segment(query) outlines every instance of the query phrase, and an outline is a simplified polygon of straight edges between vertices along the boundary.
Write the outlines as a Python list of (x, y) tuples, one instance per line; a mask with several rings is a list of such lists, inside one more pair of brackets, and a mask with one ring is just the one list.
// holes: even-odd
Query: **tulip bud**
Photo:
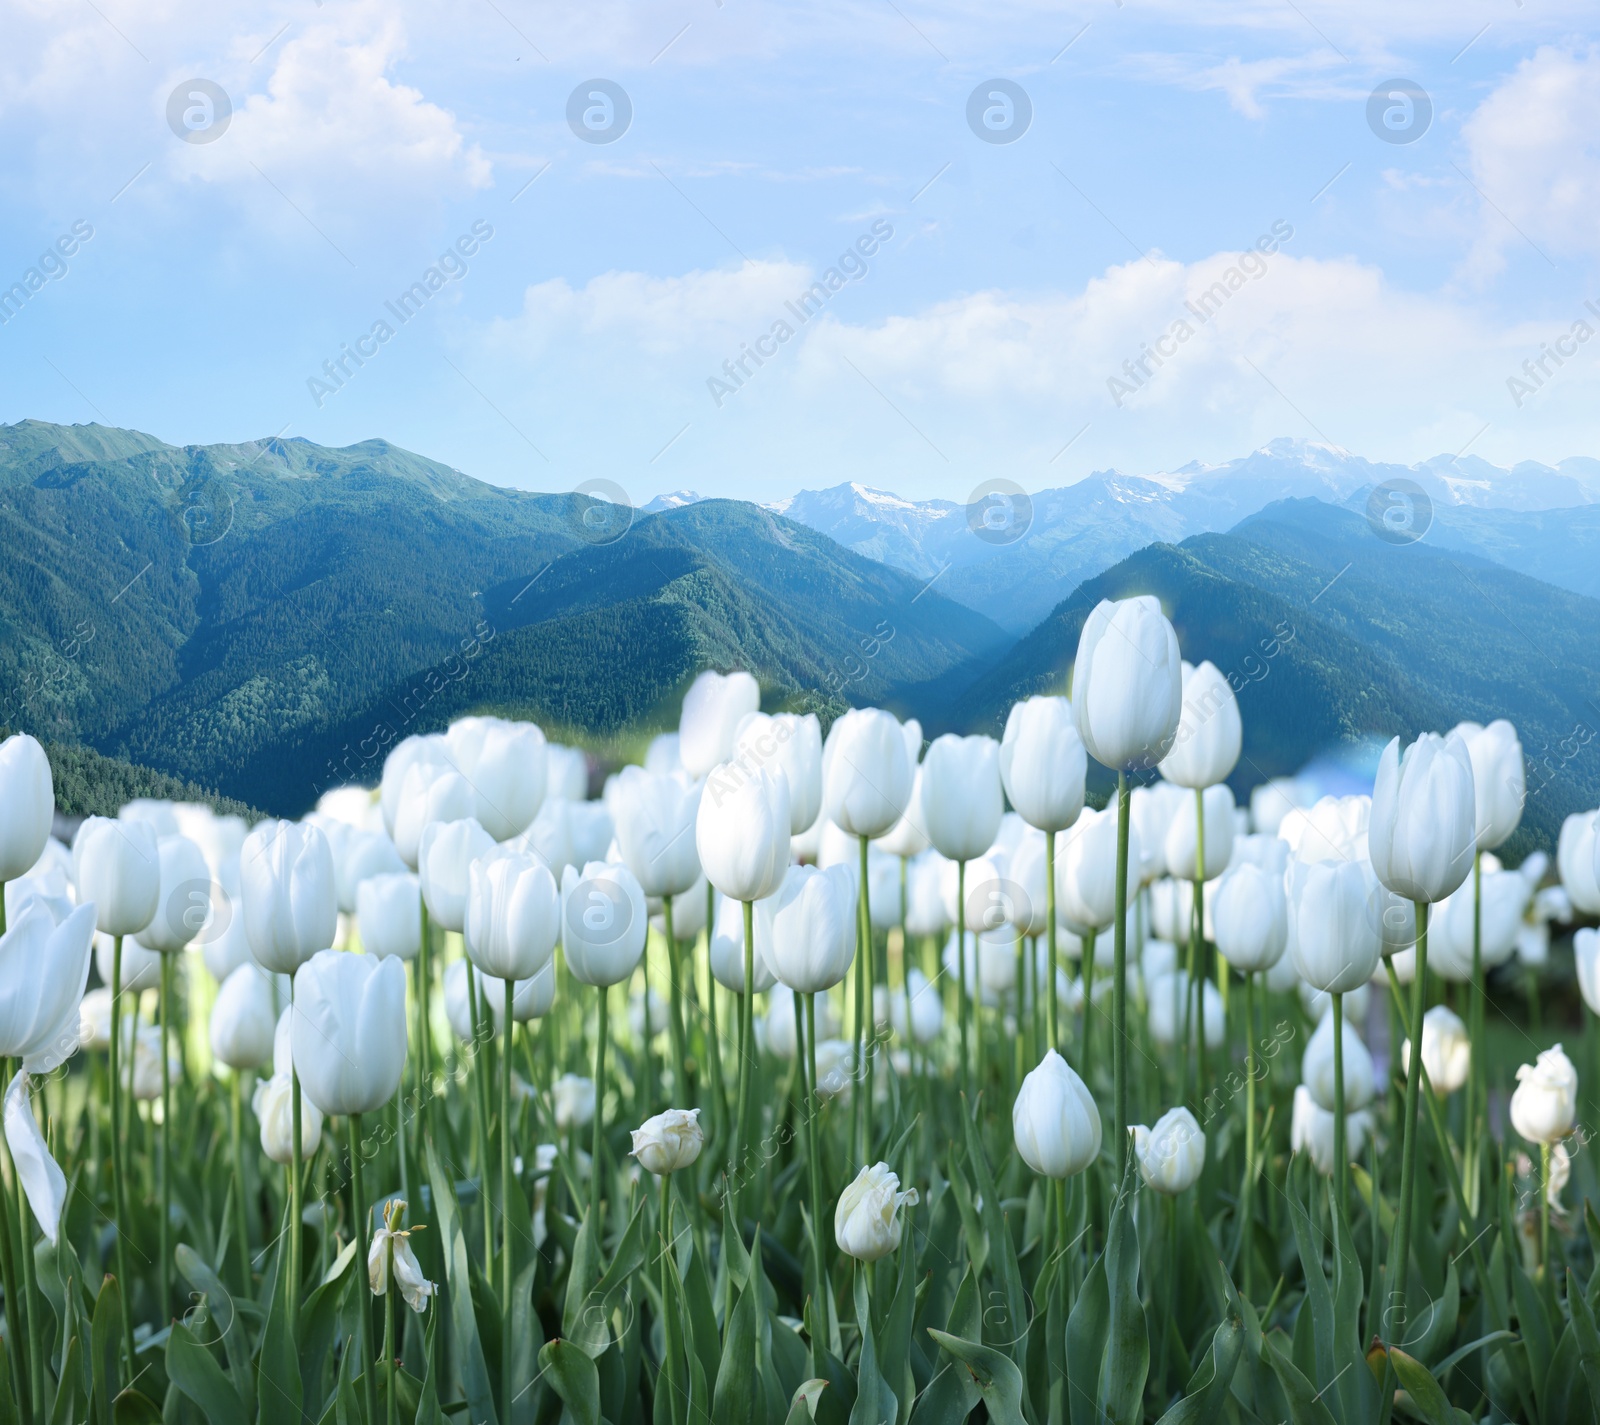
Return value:
[[(1296, 977), (1296, 982), (1288, 988), (1297, 990), (1305, 1014), (1313, 1025), (1319, 1024), (1331, 1009), (1331, 994), (1317, 989)], [(1343, 992), (1343, 1017), (1349, 1024), (1358, 1025), (1366, 1023), (1372, 983), (1367, 982), (1348, 992)]]
[(913, 767), (912, 788), (905, 811), (897, 822), (873, 843), (879, 850), (904, 859), (914, 858), (928, 850), (930, 844), (926, 831), (926, 816), (923, 805), (923, 769), (919, 764)]
[(788, 782), (779, 771), (762, 767), (750, 772), (733, 762), (715, 766), (706, 782), (697, 812), (695, 838), (700, 862), (709, 880), (722, 894), (736, 901), (753, 902), (774, 894), (781, 885), (789, 863), (790, 829)]
[(1582, 998), (1592, 1013), (1600, 1015), (1600, 931), (1592, 928), (1579, 928), (1573, 936), (1574, 955), (1577, 978)]
[[(86, 1051), (107, 1051), (110, 1046), (110, 1032), (113, 997), (109, 987), (100, 986), (83, 994), (79, 1010), (79, 1048)], [(125, 1027), (131, 1016), (124, 1012)]]
[[(744, 942), (743, 905), (739, 902), (723, 898), (718, 900), (709, 949), (709, 964), (712, 975), (723, 987), (738, 995), (744, 993)], [(777, 982), (767, 957), (758, 952), (753, 956), (754, 990), (758, 994), (770, 990)]]
[(1575, 1121), (1578, 1078), (1576, 1070), (1560, 1044), (1539, 1053), (1535, 1064), (1519, 1066), (1516, 1086), (1510, 1102), (1510, 1119), (1517, 1133), (1531, 1144), (1554, 1144), (1571, 1132)]
[(1188, 1108), (1179, 1107), (1170, 1110), (1160, 1118), (1154, 1128), (1138, 1125), (1132, 1128), (1134, 1151), (1141, 1175), (1150, 1187), (1166, 1195), (1175, 1196), (1185, 1191), (1198, 1180), (1205, 1163), (1206, 1137)]
[(1004, 809), (999, 762), (999, 745), (990, 737), (946, 734), (933, 741), (923, 763), (923, 809), (930, 843), (952, 861), (969, 861), (983, 855), (994, 843)]
[(893, 829), (909, 807), (916, 761), (909, 751), (903, 727), (892, 714), (879, 708), (849, 710), (832, 725), (822, 753), (823, 815), (850, 836), (880, 837)]
[(616, 780), (613, 802), (617, 844), (622, 859), (649, 897), (684, 894), (702, 876), (694, 832), (701, 794), (701, 785), (691, 782), (683, 773), (655, 775), (632, 766), (624, 768)]
[(447, 737), (452, 762), (473, 790), (472, 815), (496, 841), (504, 841), (523, 832), (533, 820), (546, 796), (547, 748), (543, 732), (535, 724), (485, 717), (460, 719), (450, 727)]
[(360, 883), (357, 893), (357, 913), (362, 949), (379, 958), (394, 957), (403, 960), (413, 960), (421, 950), (421, 904), (420, 881), (411, 873), (402, 871), (370, 877)]
[(1306, 863), (1296, 858), (1290, 862), (1287, 886), (1293, 925), (1290, 937), (1295, 968), (1307, 983), (1321, 991), (1347, 993), (1368, 982), (1377, 968), (1384, 946), (1373, 911), (1380, 890), (1366, 860)]
[(1048, 1050), (1038, 1066), (1026, 1075), (1016, 1097), (1012, 1111), (1014, 1138), (1019, 1153), (1034, 1173), (1063, 1180), (1087, 1168), (1099, 1154), (1102, 1130), (1098, 1108), (1081, 1078), (1054, 1049)]
[(745, 767), (768, 766), (782, 772), (789, 788), (791, 834), (801, 833), (817, 822), (822, 806), (822, 741), (819, 722), (815, 714), (768, 714), (753, 712), (742, 718), (736, 731), (732, 761)]
[(841, 1195), (835, 1213), (835, 1233), (837, 1246), (850, 1257), (867, 1262), (876, 1261), (899, 1248), (904, 1228), (898, 1216), (901, 1207), (915, 1205), (920, 1199), (915, 1188), (901, 1192), (899, 1178), (884, 1162), (863, 1169)]
[[(132, 1057), (131, 1087), (133, 1097), (139, 1101), (150, 1102), (160, 1097), (162, 1089), (162, 1061), (163, 1037), (161, 1028), (142, 1024), (138, 1029), (131, 1049)], [(167, 1069), (169, 1080), (181, 1077), (181, 1063), (176, 1055), (169, 1053), (167, 1057)]]
[(342, 854), (335, 857), (337, 897), (340, 911), (348, 915), (359, 911), (359, 888), (367, 880), (375, 876), (402, 874), (408, 869), (390, 838), (382, 831), (362, 831), (354, 832), (347, 842)]
[[(1332, 1111), (1319, 1106), (1304, 1083), (1295, 1088), (1291, 1121), (1291, 1150), (1295, 1153), (1308, 1153), (1318, 1172), (1331, 1177), (1335, 1166), (1334, 1156), (1336, 1119)], [(1373, 1125), (1371, 1112), (1365, 1109), (1346, 1113), (1345, 1130), (1347, 1161), (1359, 1157)]]
[(477, 800), (470, 784), (448, 762), (418, 761), (407, 773), (401, 788), (393, 837), (398, 854), (408, 867), (418, 869), (422, 838), (428, 827), (437, 822), (449, 823), (469, 819), (477, 808)]
[(846, 866), (835, 866), (823, 871), (810, 867), (791, 867), (776, 894), (757, 904), (757, 949), (772, 974), (793, 990), (804, 993), (821, 993), (841, 981), (854, 961), (857, 906), (855, 875)]
[(147, 948), (161, 953), (172, 954), (184, 949), (214, 920), (213, 897), (215, 893), (209, 867), (199, 847), (180, 834), (160, 838), (157, 849), (159, 869), (158, 909), (148, 925), (136, 933), (136, 939)]
[(1284, 819), (1289, 812), (1309, 805), (1312, 794), (1309, 787), (1297, 778), (1275, 777), (1254, 788), (1251, 793), (1249, 807), (1252, 828), (1258, 833), (1277, 836)]
[(1150, 785), (1133, 788), (1130, 797), (1130, 877), (1136, 868), (1132, 852), (1135, 837), (1142, 854), (1137, 864), (1138, 877), (1143, 884), (1150, 884), (1167, 875), (1166, 839), (1175, 819), (1186, 813), (1192, 823), (1195, 816), (1193, 793), (1163, 780)]
[(898, 856), (886, 854), (878, 849), (878, 843), (871, 843), (869, 850), (868, 875), (870, 892), (869, 906), (873, 931), (885, 933), (901, 925), (903, 918), (903, 908), (901, 902), (901, 882), (903, 863)]
[(646, 1171), (661, 1176), (691, 1165), (699, 1156), (706, 1137), (698, 1122), (699, 1108), (689, 1110), (671, 1109), (647, 1119), (639, 1129), (632, 1131), (632, 1154)]
[(392, 1224), (398, 1220), (405, 1207), (403, 1201), (391, 1205), (386, 1215), (385, 1226), (375, 1232), (367, 1259), (369, 1286), (375, 1296), (387, 1295), (391, 1254), (395, 1284), (409, 1308), (419, 1314), (426, 1311), (430, 1298), (436, 1293), (437, 1287), (425, 1277), (409, 1241), (409, 1232), (393, 1230)]
[[(291, 1164), (293, 1157), (292, 1077), (287, 1073), (275, 1073), (270, 1077), (259, 1080), (253, 1093), (252, 1108), (259, 1122), (261, 1148), (268, 1158), (281, 1165)], [(323, 1114), (309, 1095), (303, 1094), (301, 1120), (301, 1157), (308, 1160), (315, 1152), (322, 1137)]]
[(0, 1056), (19, 1059), (27, 1073), (48, 1073), (69, 1058), (80, 1045), (80, 1007), (87, 979), (95, 915), (93, 905), (79, 906), (58, 923), (52, 911), (36, 899), (24, 907), (20, 916), (0, 937)]
[(1062, 697), (1034, 696), (1012, 705), (999, 752), (999, 768), (1007, 798), (1027, 823), (1043, 831), (1062, 831), (1073, 825), (1084, 806), (1087, 755), (1074, 722), (1070, 701)]
[(132, 935), (148, 926), (159, 906), (160, 866), (157, 835), (147, 823), (91, 816), (82, 823), (72, 843), (73, 875), (80, 902), (95, 904), (98, 929), (110, 935)]
[(549, 868), (536, 857), (502, 847), (471, 863), (464, 929), (467, 954), (482, 973), (499, 979), (530, 980), (550, 961), (560, 928), (560, 895)]
[(1117, 601), (1104, 600), (1089, 614), (1082, 629), (1073, 671), (1072, 706), (1079, 733), (1088, 754), (1112, 770), (1141, 770), (1154, 765), (1167, 755), (1175, 739), (1182, 707), (1182, 672), (1176, 634), (1154, 597), (1146, 595)]
[(238, 967), (220, 989), (211, 1012), (209, 1034), (213, 1057), (233, 1069), (255, 1069), (270, 1062), (273, 1055), (276, 1024), (271, 983), (266, 974), (252, 963)]
[(1382, 754), (1374, 789), (1368, 835), (1369, 856), (1378, 879), (1393, 892), (1411, 901), (1437, 902), (1459, 887), (1471, 871), (1476, 844), (1475, 793), (1472, 765), (1465, 742), (1453, 732), (1448, 739), (1426, 733), (1401, 754), (1399, 738), (1393, 739)]
[(281, 821), (259, 824), (247, 837), (241, 853), (242, 914), (253, 957), (264, 970), (291, 975), (313, 955), (331, 946), (337, 927), (336, 883), (330, 846), (321, 829)]
[[(162, 961), (160, 953), (146, 949), (130, 936), (123, 941), (120, 989), (123, 994), (137, 995), (146, 990), (158, 988)], [(94, 941), (94, 951), (96, 967), (102, 981), (108, 986), (113, 984), (115, 969), (115, 942), (112, 936), (97, 932)]]
[(1232, 791), (1225, 785), (1214, 785), (1201, 792), (1204, 821), (1204, 870), (1197, 875), (1196, 864), (1198, 848), (1200, 814), (1194, 806), (1194, 796), (1188, 797), (1189, 806), (1177, 811), (1168, 829), (1164, 849), (1168, 874), (1183, 881), (1210, 880), (1221, 875), (1231, 860), (1236, 829)]
[(54, 810), (53, 780), (47, 756), (39, 742), (27, 734), (15, 734), (0, 744), (0, 808), (5, 808), (0, 820), (0, 883), (12, 881), (26, 874), (39, 860), (49, 842)]
[(292, 1029), (293, 1062), (305, 1094), (327, 1115), (373, 1112), (387, 1104), (398, 1090), (406, 1055), (406, 975), (399, 960), (327, 950), (316, 953), (295, 975)]
[(1557, 862), (1559, 875), (1573, 907), (1587, 914), (1600, 914), (1600, 835), (1600, 811), (1584, 811), (1565, 817), (1558, 839)]
[(743, 717), (759, 709), (760, 693), (756, 679), (748, 672), (736, 671), (725, 676), (710, 670), (700, 673), (685, 696), (680, 720), (679, 753), (683, 765), (693, 779), (703, 778), (732, 753), (737, 726)]
[(1178, 1041), (1184, 1025), (1184, 1002), (1186, 995), (1190, 998), (1191, 1035), (1193, 1015), (1200, 1014), (1206, 1047), (1215, 1048), (1221, 1045), (1225, 1036), (1225, 1015), (1219, 991), (1209, 979), (1201, 979), (1197, 1005), (1185, 970), (1177, 970), (1150, 983), (1147, 988), (1149, 1032), (1153, 1041), (1163, 1047), (1170, 1047)]
[(551, 1090), (556, 1125), (563, 1129), (584, 1127), (592, 1121), (596, 1110), (596, 1091), (594, 1080), (570, 1073), (565, 1073), (555, 1080)]
[(678, 732), (657, 734), (648, 745), (644, 761), (644, 770), (654, 775), (663, 775), (684, 771), (680, 750), (680, 740)]
[[(1118, 835), (1117, 812), (1113, 806), (1102, 811), (1086, 810), (1066, 835), (1057, 841), (1058, 911), (1066, 921), (1092, 929), (1112, 924), (1116, 911), (1116, 879)], [(1129, 866), (1136, 865), (1140, 855), (1131, 824), (1129, 828)]]
[(1223, 782), (1232, 772), (1239, 759), (1242, 743), (1242, 726), (1238, 705), (1231, 685), (1210, 661), (1205, 661), (1196, 667), (1182, 663), (1182, 710), (1172, 747), (1159, 765), (1164, 779), (1188, 789), (1207, 788)]
[(578, 803), (584, 802), (588, 798), (589, 768), (587, 755), (582, 749), (549, 742), (547, 746), (547, 799)]
[[(1334, 1068), (1335, 1040), (1331, 1013), (1321, 1021), (1308, 1042), (1302, 1058), (1301, 1077), (1316, 1103), (1331, 1112), (1334, 1107), (1337, 1078)], [(1372, 1057), (1356, 1029), (1347, 1021), (1341, 1021), (1342, 1036), (1345, 1105), (1348, 1112), (1362, 1109), (1372, 1100), (1375, 1090), (1375, 1077)]]
[[(1422, 1060), (1434, 1092), (1444, 1098), (1462, 1087), (1467, 1081), (1471, 1059), (1471, 1047), (1466, 1027), (1459, 1017), (1442, 1004), (1428, 1010), (1423, 1017)], [(1409, 1038), (1403, 1042), (1401, 1057), (1402, 1068), (1409, 1073), (1411, 1042)]]
[(1522, 748), (1513, 725), (1507, 720), (1499, 719), (1484, 727), (1465, 721), (1455, 729), (1466, 743), (1474, 778), (1476, 844), (1479, 850), (1493, 850), (1504, 843), (1521, 821), (1526, 795), (1526, 778)]
[(644, 892), (625, 866), (596, 861), (586, 864), (581, 875), (570, 866), (563, 873), (561, 892), (561, 920), (562, 944), (568, 969), (580, 983), (603, 988), (629, 979), (643, 954), (648, 930), (648, 915)]
[(1283, 876), (1246, 863), (1234, 866), (1222, 877), (1212, 904), (1216, 948), (1232, 967), (1246, 974), (1267, 970), (1278, 961), (1286, 948), (1288, 909)]
[(417, 862), (421, 891), (433, 921), (445, 929), (460, 932), (464, 930), (471, 864), (495, 849), (495, 841), (475, 820), (470, 817), (455, 821), (430, 823), (423, 831), (419, 843)]
[(1464, 983), (1472, 978), (1475, 932), (1478, 939), (1482, 969), (1487, 970), (1508, 962), (1515, 946), (1531, 896), (1527, 882), (1518, 871), (1488, 870), (1481, 877), (1481, 902), (1476, 898), (1471, 878), (1437, 906), (1431, 916), (1429, 968), (1451, 982)]

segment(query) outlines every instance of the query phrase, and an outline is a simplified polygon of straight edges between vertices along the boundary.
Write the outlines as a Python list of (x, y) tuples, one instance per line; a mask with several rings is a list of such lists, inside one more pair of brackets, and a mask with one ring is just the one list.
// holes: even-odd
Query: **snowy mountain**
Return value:
[[(965, 505), (945, 500), (917, 501), (855, 483), (799, 493), (771, 507), (860, 553), (936, 582), (940, 592), (979, 610), (1019, 635), (1032, 627), (1079, 584), (1152, 542), (1174, 543), (1198, 533), (1225, 531), (1277, 500), (1308, 497), (1363, 508), (1372, 488), (1399, 479), (1420, 487), (1432, 502), (1441, 541), (1520, 568), (1539, 552), (1524, 548), (1514, 530), (1533, 527), (1521, 513), (1600, 504), (1600, 460), (1573, 457), (1553, 467), (1527, 461), (1505, 470), (1475, 457), (1442, 455), (1415, 465), (1375, 462), (1323, 443), (1284, 438), (1232, 461), (1211, 465), (1198, 462), (1144, 476), (1102, 470), (1068, 486), (1034, 493), (1031, 524), (1021, 538), (1009, 544), (986, 542), (970, 528)], [(1541, 549), (1547, 557), (1556, 520), (1539, 522)], [(1569, 561), (1577, 579), (1588, 566), (1591, 543)], [(1485, 509), (1520, 513), (1508, 523), (1481, 514)]]

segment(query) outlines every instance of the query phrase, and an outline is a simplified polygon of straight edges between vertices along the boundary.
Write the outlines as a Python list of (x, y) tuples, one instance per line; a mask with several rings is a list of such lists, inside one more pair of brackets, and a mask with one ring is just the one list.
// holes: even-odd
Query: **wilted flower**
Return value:
[(407, 1305), (416, 1313), (423, 1313), (436, 1290), (435, 1284), (425, 1278), (409, 1241), (410, 1232), (397, 1229), (395, 1225), (402, 1218), (406, 1203), (396, 1200), (388, 1204), (385, 1211), (385, 1225), (375, 1232), (367, 1259), (369, 1282), (372, 1293), (381, 1297), (388, 1291), (391, 1247), (394, 1281)]

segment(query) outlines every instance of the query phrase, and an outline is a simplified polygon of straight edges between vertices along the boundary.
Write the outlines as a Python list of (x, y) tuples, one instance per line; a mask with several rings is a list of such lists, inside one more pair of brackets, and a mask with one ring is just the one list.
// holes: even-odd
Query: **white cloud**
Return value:
[(1470, 264), (1479, 273), (1498, 269), (1508, 248), (1530, 241), (1553, 258), (1575, 254), (1600, 256), (1600, 49), (1543, 48), (1521, 63), (1480, 105), (1463, 126), (1472, 177), (1482, 197), (1482, 231)]

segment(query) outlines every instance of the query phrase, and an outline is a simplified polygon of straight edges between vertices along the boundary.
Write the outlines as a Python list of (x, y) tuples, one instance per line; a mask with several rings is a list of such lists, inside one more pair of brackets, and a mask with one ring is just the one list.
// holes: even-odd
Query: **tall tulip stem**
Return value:
[(609, 987), (601, 986), (598, 990), (595, 1055), (595, 1102), (592, 1133), (589, 1213), (588, 1220), (593, 1244), (598, 1252), (601, 1247), (602, 1218), (602, 1180), (603, 1118), (605, 1087)]
[(745, 1146), (748, 1124), (751, 1062), (754, 1052), (753, 1017), (754, 975), (753, 924), (753, 902), (742, 902), (743, 922), (743, 988), (740, 1001), (739, 1039), (740, 1043), (737, 1103), (730, 1161), (730, 1188), (735, 1230), (742, 1233), (739, 1214)]
[[(286, 1303), (286, 1313), (291, 1341), (296, 1339), (300, 1290), (302, 1278), (302, 1102), (300, 1081), (291, 1056), (291, 1116), (292, 1120), (290, 1178), (290, 1216), (288, 1248), (288, 1295)], [(291, 1026), (294, 1021), (294, 980), (291, 976), (290, 987)]]
[(1113, 1016), (1115, 1029), (1113, 1064), (1114, 1090), (1114, 1137), (1117, 1144), (1119, 1182), (1125, 1181), (1128, 1156), (1126, 983), (1127, 900), (1130, 814), (1130, 791), (1126, 771), (1119, 771), (1116, 878), (1115, 882), (1116, 912), (1114, 934)]
[(170, 1014), (171, 956), (164, 953), (160, 957), (159, 980), (159, 1002), (160, 1036), (158, 1041), (161, 1063), (161, 1098), (162, 1120), (159, 1144), (160, 1201), (159, 1248), (160, 1262), (158, 1276), (160, 1299), (158, 1319), (164, 1322), (169, 1317), (171, 1301), (171, 1270), (169, 1244), (171, 1205), (170, 1121), (172, 1108), (171, 1097), (169, 1044)]
[[(677, 1353), (672, 1322), (673, 1294), (670, 1289), (673, 1267), (671, 1218), (672, 1214), (672, 1174), (667, 1172), (660, 1175), (661, 1292), (663, 1348), (661, 1365), (665, 1391), (669, 1404), (668, 1420), (675, 1424), (682, 1418), (682, 1407), (677, 1379)], [(510, 1399), (510, 1375), (507, 1371), (506, 1400)]]
[[(385, 1242), (386, 1264), (386, 1282), (389, 1288), (384, 1297), (384, 1351), (386, 1375), (386, 1401), (387, 1425), (398, 1425), (398, 1404), (396, 1386), (395, 1297), (399, 1294), (394, 1271), (394, 1240), (391, 1235)], [(509, 1347), (504, 1347), (508, 1361), (511, 1354)]]
[[(361, 1114), (353, 1113), (347, 1116), (348, 1144), (351, 1162), (352, 1220), (357, 1242), (365, 1243), (370, 1227), (370, 1215), (364, 1192), (361, 1151)], [(376, 1422), (376, 1372), (371, 1340), (371, 1301), (364, 1294), (359, 1317), (359, 1347), (361, 1351), (365, 1409), (367, 1421)], [(390, 1287), (394, 1289), (391, 1263)]]
[[(8, 1302), (20, 1299), (16, 1280), (15, 1241), (10, 1219), (10, 1195), (0, 1185), (0, 1279)], [(7, 1351), (10, 1358), (10, 1369), (21, 1404), (21, 1412), (24, 1418), (30, 1418), (29, 1404), (31, 1399), (24, 1388), (26, 1379), (21, 1351), (21, 1338), (24, 1333), (17, 1329), (8, 1329), (5, 1333)], [(0, 887), (0, 900), (3, 900), (3, 887)]]
[[(502, 1345), (502, 1397), (504, 1413), (510, 1416), (514, 1382), (512, 1365), (513, 1269), (512, 1234), (510, 1228), (510, 1204), (513, 1192), (511, 1094), (511, 1039), (514, 1029), (513, 1008), (515, 981), (507, 977), (504, 981), (504, 1027), (506, 1039), (501, 1056), (501, 1202), (502, 1310), (503, 1316)], [(597, 1097), (596, 1116), (598, 1121), (599, 1106)]]
[(431, 1121), (432, 1110), (428, 1107), (433, 1095), (432, 1047), (430, 1028), (430, 992), (432, 972), (430, 921), (425, 899), (419, 896), (420, 908), (420, 946), (415, 975), (418, 1052), (418, 1084), (425, 1107), (425, 1128)]
[(1471, 996), (1468, 1008), (1469, 1036), (1471, 1051), (1465, 1098), (1465, 1141), (1464, 1164), (1470, 1191), (1469, 1201), (1475, 1212), (1479, 1195), (1477, 1147), (1482, 1140), (1479, 1116), (1486, 1111), (1486, 1090), (1483, 1078), (1483, 1006), (1485, 990), (1482, 957), (1482, 852), (1475, 852), (1473, 874), (1474, 915)]
[[(118, 1278), (126, 1290), (131, 1288), (126, 1263), (125, 1226), (130, 1220), (127, 1205), (126, 1167), (126, 1139), (122, 1102), (122, 1083), (120, 1071), (120, 1046), (123, 935), (116, 935), (114, 939), (110, 1037), (110, 1095), (113, 1181), (113, 1206), (116, 1213), (115, 1256)], [(131, 1309), (123, 1312), (125, 1368), (131, 1380), (134, 1372), (134, 1350)], [(295, 1126), (298, 1131), (298, 1110)]]
[(238, 1238), (240, 1258), (240, 1291), (245, 1296), (252, 1295), (252, 1277), (248, 1235), (248, 1219), (245, 1201), (245, 1180), (242, 1140), (242, 1084), (243, 1070), (234, 1069), (231, 1076), (231, 1143), (234, 1184), (233, 1197), (236, 1215), (235, 1231)]
[(1343, 1055), (1343, 993), (1332, 993), (1331, 998), (1334, 1053), (1334, 1174), (1336, 1209), (1342, 1215), (1348, 1210), (1348, 1149), (1346, 1137), (1346, 1115)]
[(806, 1101), (804, 1125), (810, 1194), (811, 1226), (816, 1311), (811, 1342), (811, 1369), (815, 1377), (824, 1363), (822, 1348), (830, 1307), (823, 1243), (821, 1167), (817, 1145), (816, 1118), (821, 1106), (816, 1059), (815, 993), (805, 993), (805, 1022), (803, 1035), (799, 1035), (800, 996), (796, 996), (797, 1036), (797, 1054), (801, 1056), (806, 1076)]
[(957, 982), (959, 1034), (961, 1057), (961, 1081), (967, 1096), (971, 1098), (971, 1079), (969, 1049), (969, 1009), (965, 929), (965, 861), (958, 861), (957, 928), (958, 973)]
[(673, 1093), (678, 1102), (687, 1102), (690, 1096), (688, 1089), (688, 1057), (683, 1022), (681, 969), (673, 921), (673, 896), (669, 894), (663, 897), (663, 916), (669, 974), (670, 1031), (674, 1058)]
[(1254, 1030), (1254, 998), (1255, 974), (1246, 972), (1244, 989), (1247, 1026), (1246, 1051), (1246, 1098), (1245, 1175), (1241, 1200), (1241, 1234), (1240, 1238), (1242, 1294), (1247, 1301), (1250, 1297), (1252, 1282), (1253, 1236), (1254, 1216), (1253, 1205), (1256, 1171), (1257, 1137), (1256, 1088), (1256, 1046)]
[(1055, 861), (1056, 853), (1056, 832), (1050, 830), (1045, 832), (1046, 862), (1046, 890), (1048, 965), (1047, 983), (1045, 991), (1050, 1045), (1058, 1054), (1061, 1050), (1056, 989), (1057, 959), (1057, 925)]
[(1409, 1033), (1413, 1047), (1407, 1072), (1402, 1122), (1403, 1140), (1400, 1199), (1385, 1286), (1388, 1302), (1400, 1308), (1399, 1320), (1404, 1320), (1404, 1312), (1415, 1182), (1417, 1123), (1422, 1057), (1420, 1049), (1427, 966), (1428, 904), (1419, 900), (1415, 905), (1417, 936), (1415, 974), (1412, 987)]
[(876, 1050), (876, 1021), (874, 995), (874, 951), (870, 907), (868, 838), (863, 834), (859, 839), (860, 896), (858, 910), (864, 977), (863, 1022), (865, 1036), (864, 1051), (866, 1055), (864, 1067), (865, 1089), (863, 1108), (864, 1128), (862, 1161), (872, 1160), (874, 1081)]

